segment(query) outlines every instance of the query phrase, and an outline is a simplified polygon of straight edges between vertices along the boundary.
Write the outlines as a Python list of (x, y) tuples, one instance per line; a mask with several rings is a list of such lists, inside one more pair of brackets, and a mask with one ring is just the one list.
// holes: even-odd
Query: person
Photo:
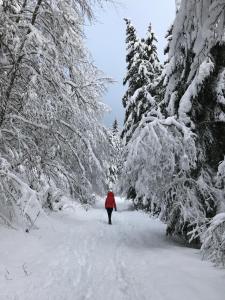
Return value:
[(116, 202), (115, 200), (114, 193), (111, 191), (109, 191), (106, 198), (105, 203), (105, 209), (107, 210), (108, 218), (108, 224), (112, 225), (111, 219), (113, 208), (114, 208), (116, 212), (117, 210)]

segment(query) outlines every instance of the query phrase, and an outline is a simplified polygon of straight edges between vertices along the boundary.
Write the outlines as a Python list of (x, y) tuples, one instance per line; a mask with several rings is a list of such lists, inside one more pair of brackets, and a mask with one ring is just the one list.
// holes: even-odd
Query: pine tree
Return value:
[[(158, 85), (157, 96), (160, 109), (160, 112), (165, 116), (167, 116), (167, 110), (166, 112), (167, 106), (164, 101), (165, 96), (166, 88), (168, 81), (169, 74), (168, 73), (168, 66), (170, 63), (170, 62), (169, 58), (167, 58), (164, 63), (162, 73), (159, 84)], [(166, 36), (165, 34), (165, 39), (167, 39), (167, 43), (165, 48), (164, 51), (164, 55), (168, 55), (170, 50), (170, 45), (172, 38), (173, 24), (172, 24), (167, 31)]]
[(143, 45), (142, 63), (141, 67), (143, 70), (143, 77), (145, 77), (145, 83), (143, 84), (143, 88), (145, 92), (144, 96), (140, 102), (143, 107), (139, 115), (138, 119), (141, 120), (142, 115), (147, 112), (148, 114), (150, 113), (153, 115), (158, 116), (158, 111), (157, 113), (159, 103), (162, 97), (161, 94), (163, 94), (162, 69), (158, 56), (156, 43), (158, 42), (153, 31), (152, 30), (152, 26), (150, 22), (147, 33), (146, 39), (142, 39)]
[[(153, 209), (149, 203), (144, 204), (144, 198), (147, 198), (141, 193), (139, 193), (140, 189), (136, 184), (137, 180), (142, 176), (140, 167), (137, 167), (135, 159), (132, 154), (133, 150), (132, 149), (136, 142), (137, 136), (136, 132), (141, 133), (141, 132), (147, 124), (144, 120), (147, 118), (149, 122), (159, 116), (158, 108), (158, 104), (157, 102), (159, 99), (158, 95), (161, 88), (161, 81), (160, 79), (162, 68), (159, 62), (156, 45), (157, 40), (150, 24), (148, 28), (147, 35), (145, 39), (138, 40), (136, 43), (135, 54), (133, 61), (129, 64), (128, 75), (125, 80), (128, 84), (128, 89), (126, 93), (128, 100), (126, 104), (126, 109), (125, 122), (122, 136), (126, 146), (124, 149), (124, 156), (126, 161), (124, 171), (121, 177), (121, 183), (125, 181), (127, 186), (122, 188), (126, 190), (126, 197), (133, 199), (136, 208), (140, 209), (140, 208), (149, 210)], [(128, 167), (130, 163), (134, 158), (134, 174)], [(132, 174), (131, 178), (128, 174)], [(152, 197), (147, 197), (148, 200)]]
[[(132, 67), (134, 62), (136, 53), (139, 46), (139, 42), (138, 40), (136, 31), (130, 20), (126, 19), (124, 19), (126, 23), (126, 42), (127, 46), (126, 48), (127, 52), (126, 61), (128, 66), (127, 67), (128, 72), (123, 82), (124, 85), (128, 83), (128, 81), (131, 81), (129, 85), (130, 90), (127, 91), (123, 98), (123, 105), (125, 109), (128, 101), (130, 96), (134, 93), (135, 89), (135, 83), (136, 82), (132, 81), (134, 75), (134, 71)], [(134, 87), (131, 86), (134, 85)]]
[(134, 62), (135, 61), (138, 49), (140, 46), (140, 44), (137, 37), (136, 31), (130, 20), (126, 19), (125, 18), (126, 26), (126, 40), (127, 48), (126, 46), (127, 52), (126, 60), (127, 64), (127, 74), (123, 82), (124, 85), (128, 84), (128, 88), (122, 100), (123, 105), (125, 109), (125, 113), (124, 128), (122, 132), (122, 138), (125, 138), (126, 132), (130, 129), (131, 125), (131, 117), (133, 109), (133, 105), (130, 101), (130, 97), (132, 96), (136, 89), (136, 82), (134, 78), (135, 71), (136, 71), (133, 66)]
[(122, 142), (121, 140), (119, 127), (117, 119), (115, 119), (113, 123), (112, 129), (110, 131), (110, 139), (112, 146), (112, 150), (113, 148), (111, 155), (110, 166), (108, 172), (108, 185), (111, 186), (116, 184), (119, 175), (120, 175), (123, 163), (122, 160), (122, 152), (123, 154), (122, 147)]
[(148, 82), (151, 86), (152, 84), (152, 90), (153, 88), (152, 94), (154, 94), (155, 79), (159, 76), (161, 75), (162, 68), (160, 64), (158, 56), (156, 43), (158, 42), (153, 31), (152, 32), (152, 27), (151, 22), (148, 28), (146, 40), (142, 41), (144, 42), (144, 51), (143, 58), (144, 62), (142, 63), (146, 64), (147, 73), (146, 74), (148, 78)]
[(224, 24), (222, 16), (225, 11), (225, 5), (218, 1), (203, 0), (199, 1), (194, 0), (190, 1), (185, 0), (181, 2), (173, 27), (172, 34), (172, 39), (169, 46), (169, 62), (167, 66), (167, 77), (166, 82), (167, 86), (165, 96), (166, 112), (167, 116), (175, 116), (179, 122), (184, 124), (192, 130), (196, 135), (195, 145), (198, 153), (197, 162), (196, 166), (189, 175), (194, 184), (190, 184), (190, 192), (195, 196), (195, 200), (198, 204), (197, 210), (202, 210), (203, 214), (201, 218), (201, 228), (190, 216), (190, 220), (184, 219), (185, 212), (180, 209), (175, 212), (174, 207), (178, 205), (179, 199), (172, 201), (168, 207), (170, 214), (170, 233), (174, 234), (178, 233), (184, 236), (185, 232), (189, 232), (194, 228), (199, 235), (203, 232), (207, 221), (215, 215), (220, 202), (215, 195), (214, 178), (217, 172), (220, 161), (224, 160), (225, 150), (225, 95), (224, 91), (225, 83), (224, 77), (225, 71), (225, 63)]
[(115, 119), (113, 123), (112, 130), (113, 136), (117, 136), (119, 132), (119, 127), (117, 119)]
[(161, 68), (157, 54), (157, 48), (155, 44), (157, 41), (150, 25), (148, 29), (147, 39), (139, 40), (136, 35), (136, 31), (129, 21), (127, 21), (127, 39), (126, 41), (128, 44), (127, 48), (128, 52), (127, 59), (128, 65), (127, 69), (128, 69), (127, 75), (124, 80), (124, 84), (128, 84), (128, 88), (123, 99), (123, 104), (126, 110), (125, 115), (124, 128), (122, 134), (122, 138), (124, 138), (126, 144), (129, 142), (143, 115), (155, 107), (154, 93), (155, 93), (157, 83), (156, 80), (161, 72)]

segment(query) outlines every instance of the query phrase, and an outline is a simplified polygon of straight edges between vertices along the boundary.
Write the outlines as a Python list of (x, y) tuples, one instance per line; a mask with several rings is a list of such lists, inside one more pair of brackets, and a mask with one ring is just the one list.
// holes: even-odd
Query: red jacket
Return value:
[(113, 192), (108, 192), (107, 198), (106, 198), (105, 202), (105, 206), (106, 210), (108, 208), (115, 208), (116, 210), (116, 204)]

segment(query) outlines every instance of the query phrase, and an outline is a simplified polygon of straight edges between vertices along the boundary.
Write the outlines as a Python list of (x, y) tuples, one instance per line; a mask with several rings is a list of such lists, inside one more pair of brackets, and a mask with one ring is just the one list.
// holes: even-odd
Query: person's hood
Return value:
[(114, 193), (110, 191), (109, 193), (108, 191), (108, 196), (114, 196)]

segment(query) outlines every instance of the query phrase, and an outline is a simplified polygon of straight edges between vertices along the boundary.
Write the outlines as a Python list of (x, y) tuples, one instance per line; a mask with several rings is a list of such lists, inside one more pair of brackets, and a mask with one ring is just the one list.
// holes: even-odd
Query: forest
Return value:
[(225, 0), (186, 0), (176, 1), (176, 18), (166, 34), (165, 62), (159, 60), (157, 39), (150, 21), (145, 38), (139, 37), (132, 20), (125, 18), (127, 72), (124, 78), (125, 93), (121, 101), (125, 110), (124, 123), (121, 129), (116, 119), (112, 128), (108, 128), (101, 122), (107, 108), (102, 100), (107, 87), (114, 81), (95, 66), (85, 42), (84, 23), (94, 18), (94, 5), (103, 6), (107, 0), (0, 0), (0, 228), (10, 228), (9, 233), (22, 228), (29, 232), (38, 218), (44, 215), (62, 211), (66, 201), (79, 203), (87, 210), (94, 206), (98, 197), (104, 198), (109, 188), (113, 188), (117, 195), (131, 201), (135, 209), (166, 224), (165, 234), (171, 239), (175, 237), (189, 247), (200, 248), (203, 257), (218, 266), (225, 266)]

